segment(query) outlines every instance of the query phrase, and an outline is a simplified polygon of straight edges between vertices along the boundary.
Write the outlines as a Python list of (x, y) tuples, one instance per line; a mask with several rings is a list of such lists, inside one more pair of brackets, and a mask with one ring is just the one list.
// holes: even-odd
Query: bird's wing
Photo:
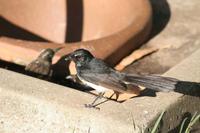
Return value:
[(109, 89), (119, 92), (126, 92), (127, 88), (126, 84), (125, 84), (119, 80), (118, 79), (117, 77), (112, 77), (114, 76), (107, 73), (96, 73), (92, 72), (94, 73), (85, 73), (80, 75), (82, 79), (83, 78), (86, 81), (94, 84), (97, 85), (104, 87), (108, 89)]
[(123, 80), (126, 84), (139, 85), (153, 90), (160, 91), (174, 91), (176, 87), (176, 85), (178, 81), (177, 79), (166, 77), (155, 75), (144, 75), (128, 74), (123, 74), (125, 75)]
[(44, 75), (48, 75), (50, 71), (51, 64), (47, 62), (42, 60), (37, 60), (37, 59), (33, 61), (25, 67), (26, 72), (27, 71), (30, 71), (36, 73)]

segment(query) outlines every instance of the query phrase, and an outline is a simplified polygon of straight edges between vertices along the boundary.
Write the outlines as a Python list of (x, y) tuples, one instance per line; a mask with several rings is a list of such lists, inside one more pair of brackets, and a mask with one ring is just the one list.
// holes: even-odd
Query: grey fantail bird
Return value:
[(70, 60), (74, 61), (76, 65), (77, 75), (77, 76), (82, 83), (94, 89), (99, 92), (99, 96), (91, 103), (93, 104), (87, 104), (87, 107), (95, 107), (95, 103), (98, 98), (103, 96), (103, 95), (107, 89), (111, 89), (115, 92), (124, 93), (135, 93), (135, 91), (129, 86), (142, 86), (153, 90), (160, 91), (174, 91), (176, 85), (178, 81), (177, 79), (166, 77), (154, 75), (146, 75), (130, 74), (117, 71), (110, 67), (104, 62), (101, 60), (96, 58), (88, 51), (84, 49), (79, 49), (67, 55), (65, 60), (67, 61)]
[(38, 74), (45, 75), (49, 75), (51, 71), (52, 67), (51, 69), (52, 65), (52, 60), (56, 52), (60, 50), (61, 49), (63, 48), (61, 47), (53, 49), (49, 48), (42, 50), (38, 57), (26, 66), (25, 69), (26, 71), (30, 71)]

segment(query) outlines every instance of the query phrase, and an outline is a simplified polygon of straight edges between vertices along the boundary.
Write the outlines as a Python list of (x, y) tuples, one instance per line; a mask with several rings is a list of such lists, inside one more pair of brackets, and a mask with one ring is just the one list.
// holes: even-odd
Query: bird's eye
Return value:
[(76, 56), (76, 59), (80, 61), (84, 61), (84, 58), (81, 56)]

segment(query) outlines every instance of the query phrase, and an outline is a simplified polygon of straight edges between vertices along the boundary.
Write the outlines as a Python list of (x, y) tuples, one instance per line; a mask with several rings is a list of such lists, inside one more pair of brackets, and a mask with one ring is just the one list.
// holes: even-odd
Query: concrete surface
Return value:
[[(113, 101), (109, 101), (100, 105), (101, 110), (89, 109), (84, 107), (84, 103), (89, 103), (95, 97), (89, 94), (51, 83), (30, 77), (3, 69), (0, 69), (0, 132), (5, 133), (13, 132), (18, 133), (26, 132), (27, 133), (45, 133), (43, 132), (53, 133), (57, 132), (62, 133), (66, 132), (69, 133), (122, 133), (126, 132), (127, 133), (139, 132), (146, 129), (151, 122), (162, 110), (166, 110), (170, 107), (180, 102), (183, 97), (182, 94), (176, 93), (157, 93), (157, 97), (142, 97), (134, 98), (123, 103), (118, 103)], [(200, 82), (200, 49), (197, 52), (180, 64), (165, 74), (165, 75), (179, 78), (184, 80)], [(171, 113), (170, 117), (184, 114), (186, 112), (192, 113), (195, 111), (200, 111), (200, 106), (191, 106), (194, 105), (199, 105), (200, 99), (196, 97), (191, 101), (189, 96), (188, 105), (178, 109), (182, 112), (181, 113), (175, 114)], [(172, 129), (175, 125), (171, 125)]]
[(200, 0), (188, 0), (184, 1), (178, 0), (150, 0), (153, 6), (153, 29), (152, 34), (153, 38), (144, 46), (159, 47), (168, 47), (165, 49), (160, 50), (148, 56), (147, 56), (140, 60), (134, 63), (127, 68), (126, 69), (127, 72), (136, 73), (152, 73), (161, 74), (165, 72), (182, 61), (198, 49), (200, 48), (200, 20), (199, 16), (200, 8)]
[[(25, 133), (58, 133), (115, 133), (129, 133), (147, 131), (151, 126), (157, 115), (163, 110), (167, 110), (167, 111), (163, 118), (161, 130), (164, 132), (168, 131), (172, 133), (176, 131), (181, 120), (184, 118), (185, 114), (189, 114), (189, 116), (196, 111), (200, 111), (199, 101), (200, 101), (199, 97), (185, 96), (179, 93), (157, 93), (157, 97), (152, 97), (146, 96), (134, 98), (123, 103), (118, 103), (113, 101), (109, 101), (99, 106), (101, 110), (97, 110), (84, 108), (84, 104), (92, 101), (95, 96), (58, 85), (6, 70), (0, 68), (0, 133), (8, 133), (12, 132), (19, 133), (27, 132)], [(165, 29), (148, 43), (150, 45), (166, 45), (170, 44), (173, 47), (159, 51), (160, 54), (151, 55), (149, 62), (142, 63), (136, 67), (141, 69), (139, 72), (162, 73), (178, 63), (198, 49), (200, 45), (199, 40), (200, 31), (199, 26), (199, 0), (186, 1), (176, 0), (159, 0), (165, 4), (166, 8), (160, 7), (169, 12), (164, 12), (161, 9), (156, 15), (159, 19), (159, 15), (167, 21)], [(196, 82), (200, 82), (200, 49), (190, 57), (168, 71), (165, 75), (175, 77), (184, 80)], [(189, 89), (193, 84), (183, 86), (183, 89)], [(159, 66), (148, 70), (147, 67), (157, 65)], [(153, 4), (156, 4), (156, 0), (151, 0)], [(130, 72), (136, 72), (132, 68)], [(168, 3), (168, 11), (167, 7), (166, 3)], [(168, 16), (170, 20), (166, 20)], [(195, 89), (198, 89), (198, 84)], [(144, 65), (146, 68), (142, 69)]]

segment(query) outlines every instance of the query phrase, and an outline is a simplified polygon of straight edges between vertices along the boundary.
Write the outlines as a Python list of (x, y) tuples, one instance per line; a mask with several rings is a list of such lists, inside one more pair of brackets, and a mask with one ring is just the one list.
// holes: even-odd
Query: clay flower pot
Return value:
[[(0, 27), (4, 30), (0, 30), (0, 58), (3, 60), (16, 63), (24, 66), (37, 57), (38, 53), (45, 48), (54, 48), (64, 46), (64, 48), (57, 53), (53, 63), (56, 63), (62, 56), (79, 48), (84, 48), (89, 50), (99, 58), (105, 59), (107, 63), (114, 65), (134, 49), (141, 45), (147, 38), (151, 27), (151, 7), (148, 0), (125, 0), (86, 0), (75, 0), (77, 1), (69, 0), (41, 0), (43, 1), (35, 0), (0, 0), (0, 9), (1, 21), (9, 24), (0, 23)], [(40, 40), (47, 40), (44, 42), (38, 40)], [(12, 26), (17, 29), (13, 30)]]

